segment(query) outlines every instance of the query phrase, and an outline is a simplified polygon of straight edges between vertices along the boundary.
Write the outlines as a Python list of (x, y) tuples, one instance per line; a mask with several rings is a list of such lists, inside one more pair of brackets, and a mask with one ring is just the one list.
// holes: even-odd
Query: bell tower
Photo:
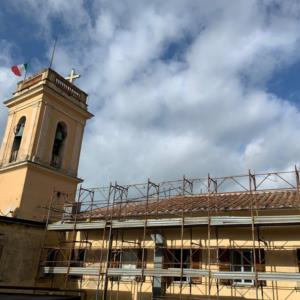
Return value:
[(8, 109), (8, 118), (0, 153), (0, 215), (32, 220), (43, 220), (46, 215), (46, 207), (51, 199), (53, 192), (63, 192), (68, 194), (69, 199), (75, 199), (77, 184), (83, 180), (77, 178), (77, 173), (83, 134), (86, 121), (93, 116), (87, 109), (87, 94), (51, 69), (46, 69), (18, 83), (17, 88), (11, 99), (4, 102)]

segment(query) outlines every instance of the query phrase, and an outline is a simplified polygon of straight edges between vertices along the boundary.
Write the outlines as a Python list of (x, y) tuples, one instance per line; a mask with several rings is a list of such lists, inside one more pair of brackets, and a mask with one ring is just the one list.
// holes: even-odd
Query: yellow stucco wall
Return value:
[(25, 167), (19, 167), (12, 170), (10, 169), (6, 171), (0, 171), (0, 206), (1, 214), (5, 216), (15, 216), (16, 210), (19, 206), (21, 201), (22, 193), (24, 187), (27, 170)]
[(45, 209), (49, 204), (53, 195), (53, 193), (58, 191), (67, 194), (70, 201), (74, 201), (75, 197), (77, 185), (79, 181), (75, 178), (71, 178), (50, 170), (42, 168), (33, 164), (29, 163), (28, 168), (28, 172), (26, 178), (23, 192), (22, 197), (22, 201), (20, 205), (20, 215), (27, 219), (40, 220), (45, 220), (47, 215), (47, 210)]
[(49, 204), (54, 191), (59, 191), (68, 194), (68, 198), (71, 200), (75, 198), (77, 185), (79, 181), (75, 178), (68, 177), (54, 171), (43, 168), (30, 162), (27, 162), (17, 166), (17, 168), (5, 170), (4, 171), (0, 169), (0, 208), (3, 215), (17, 217), (24, 219), (35, 220), (46, 220), (47, 212), (46, 208)]

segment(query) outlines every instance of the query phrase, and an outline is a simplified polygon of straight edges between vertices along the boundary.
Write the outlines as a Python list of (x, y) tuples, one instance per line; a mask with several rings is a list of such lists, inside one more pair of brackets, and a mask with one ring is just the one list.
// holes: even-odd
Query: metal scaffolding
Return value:
[[(73, 202), (56, 192), (49, 206), (44, 248), (41, 257), (42, 272), (51, 278), (51, 287), (55, 276), (64, 276), (65, 288), (72, 288), (74, 280), (80, 288), (85, 289), (84, 283), (94, 277), (96, 299), (109, 299), (109, 293), (114, 291), (115, 299), (119, 299), (120, 285), (123, 281), (136, 285), (137, 299), (141, 300), (146, 282), (152, 284), (152, 295), (156, 293), (155, 286), (161, 294), (156, 299), (167, 299), (166, 289), (176, 282), (178, 287), (178, 298), (182, 299), (187, 295), (192, 298), (194, 289), (205, 286), (205, 294), (209, 297), (214, 296), (219, 297), (225, 282), (241, 281), (250, 283), (247, 288), (255, 288), (256, 299), (264, 299), (266, 281), (300, 281), (300, 274), (296, 272), (265, 272), (263, 251), (270, 248), (260, 235), (260, 228), (275, 226), (300, 226), (300, 214), (296, 213), (300, 208), (299, 187), (299, 173), (296, 167), (292, 172), (274, 172), (259, 174), (250, 171), (245, 175), (221, 177), (211, 177), (196, 179), (188, 179), (184, 176), (182, 180), (153, 183), (149, 178), (148, 183), (122, 186), (116, 182), (108, 187), (87, 189), (80, 186), (77, 202)], [(237, 228), (247, 228), (251, 231), (248, 239), (251, 244), (250, 258), (245, 258), (241, 251), (242, 260), (251, 259), (251, 269), (246, 271), (237, 271), (222, 263), (223, 247), (219, 239), (221, 230), (228, 227)], [(278, 192), (289, 191), (297, 195), (295, 205), (285, 207), (295, 212), (287, 212), (281, 207), (277, 208), (276, 214), (266, 214), (267, 208), (261, 208), (258, 204), (258, 195), (263, 192)], [(226, 211), (219, 207), (218, 196), (238, 193), (250, 195), (250, 205), (243, 209), (241, 214), (236, 214), (229, 209)], [(164, 212), (166, 201), (180, 196), (180, 200), (202, 194), (206, 202), (206, 209), (193, 214), (184, 205)], [(175, 230), (179, 241), (173, 248), (158, 239), (163, 238), (165, 230)], [(136, 263), (134, 268), (124, 268), (127, 248), (136, 254)], [(208, 230), (205, 237), (195, 243), (195, 230)], [(126, 240), (126, 234), (134, 229), (138, 232), (135, 239), (130, 241)], [(147, 253), (150, 249), (155, 257), (152, 265), (147, 259)], [(130, 209), (137, 206), (141, 208), (138, 215), (132, 215)], [(194, 258), (205, 250), (206, 258)], [(53, 244), (53, 235), (56, 235), (55, 248)], [(233, 244), (226, 248), (237, 249)], [(87, 258), (93, 252), (93, 260)], [(235, 289), (239, 285), (230, 285)], [(99, 236), (95, 242), (95, 234)], [(165, 262), (161, 263), (163, 255)], [(189, 240), (186, 246), (188, 234)], [(185, 261), (188, 256), (189, 262)]]

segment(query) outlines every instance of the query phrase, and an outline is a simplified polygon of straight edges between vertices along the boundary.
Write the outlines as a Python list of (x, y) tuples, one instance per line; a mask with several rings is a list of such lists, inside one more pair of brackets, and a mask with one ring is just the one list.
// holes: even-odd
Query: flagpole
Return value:
[(58, 37), (55, 38), (55, 39), (53, 48), (51, 57), (49, 67), (50, 69), (52, 67), (54, 56), (56, 48), (56, 44), (57, 44)]

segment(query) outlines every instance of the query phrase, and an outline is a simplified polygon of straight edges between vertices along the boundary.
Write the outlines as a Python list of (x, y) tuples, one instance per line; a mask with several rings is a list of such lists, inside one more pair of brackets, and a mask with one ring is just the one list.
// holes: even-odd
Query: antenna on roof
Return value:
[(53, 61), (56, 48), (56, 46), (58, 38), (57, 35), (54, 41), (53, 50), (52, 48), (52, 53), (50, 61), (49, 68), (53, 67), (52, 66)]

